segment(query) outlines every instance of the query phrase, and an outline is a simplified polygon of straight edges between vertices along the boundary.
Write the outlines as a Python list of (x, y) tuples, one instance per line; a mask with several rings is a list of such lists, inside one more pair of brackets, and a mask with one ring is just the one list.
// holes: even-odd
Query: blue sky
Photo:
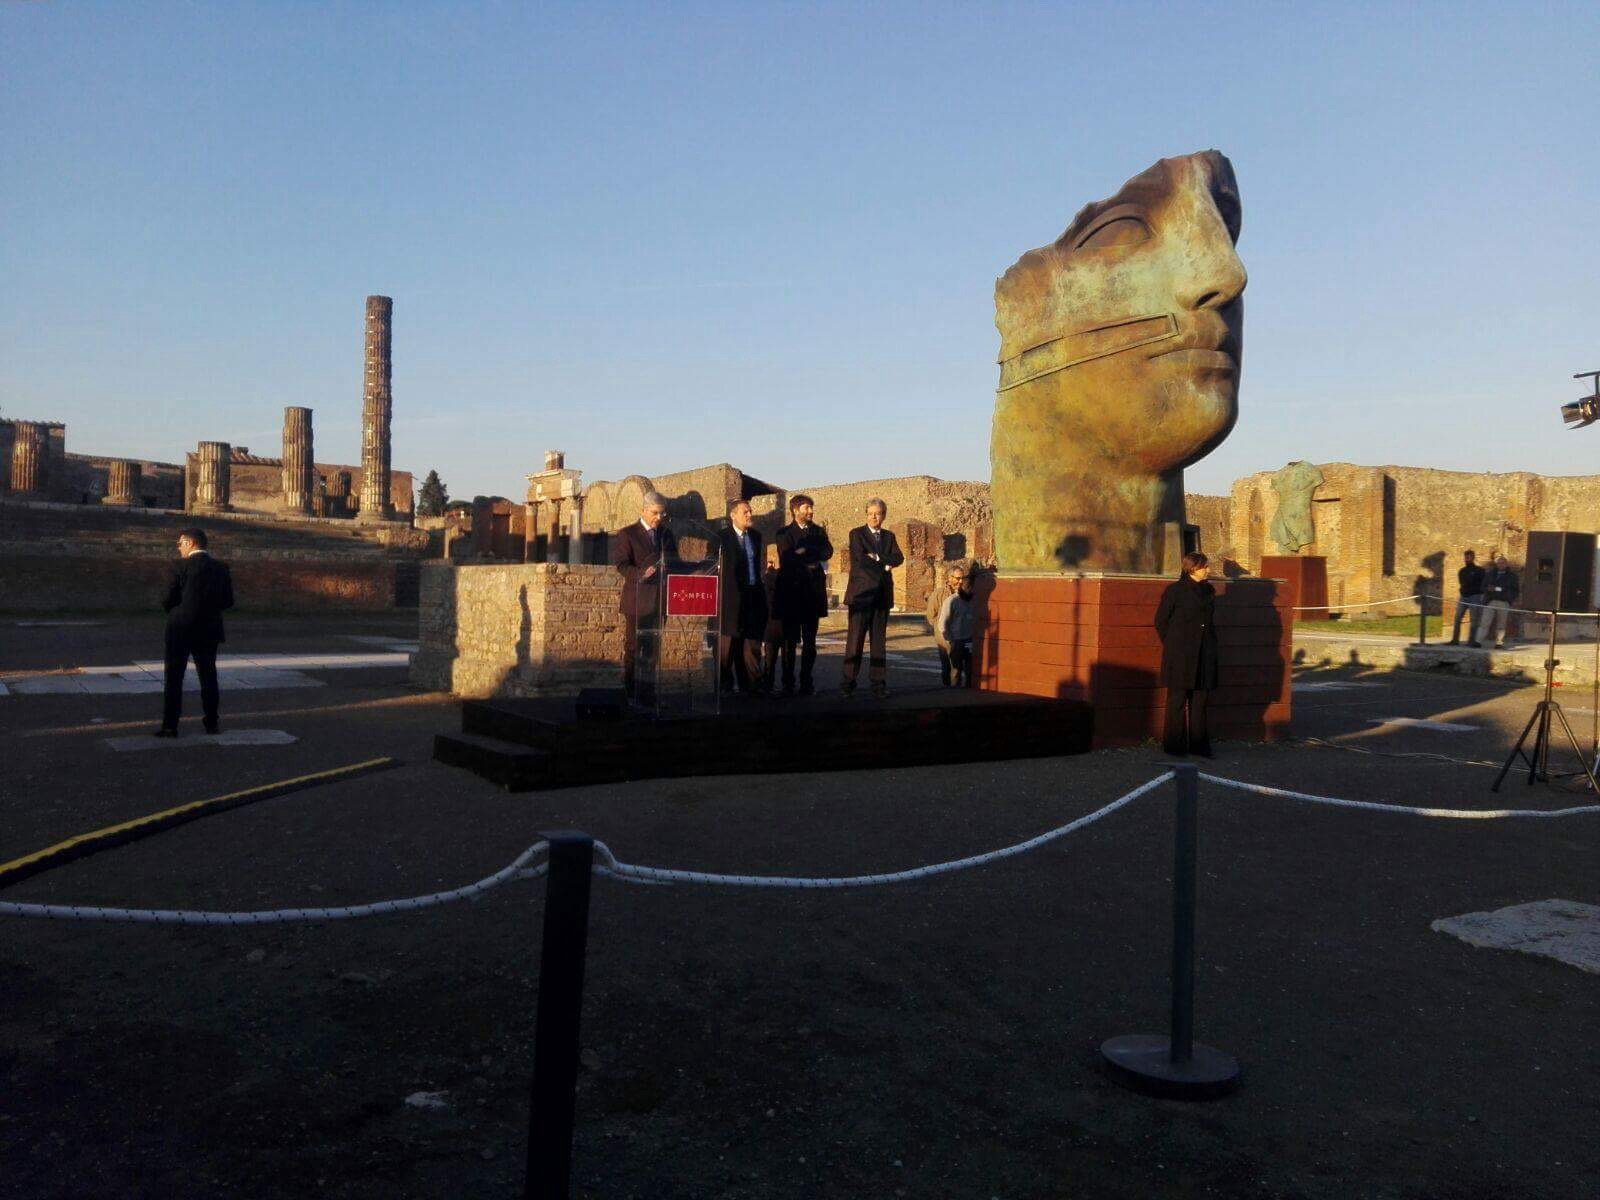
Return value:
[(1157, 5), (278, 3), (0, 3), (0, 412), (67, 421), (70, 450), (176, 459), (203, 438), (277, 454), (283, 405), (313, 406), (319, 459), (359, 460), (363, 301), (370, 292), (394, 296), (395, 467), (439, 470), (455, 495), (520, 492), (550, 447), (593, 480), (728, 461), (787, 487), (915, 473), (986, 480), (996, 352), (992, 283), (1024, 250), (1050, 242), (1085, 202), (1107, 196), (1158, 157), (1217, 147), (1235, 162), (1245, 211), (1240, 253), (1249, 271), (1240, 422), (1231, 439), (1188, 473), (1190, 491), (1223, 491), (1234, 477), (1295, 459), (1600, 474), (1600, 430), (1565, 432), (1556, 407), (1584, 390), (1570, 375), (1600, 367), (1600, 4)]

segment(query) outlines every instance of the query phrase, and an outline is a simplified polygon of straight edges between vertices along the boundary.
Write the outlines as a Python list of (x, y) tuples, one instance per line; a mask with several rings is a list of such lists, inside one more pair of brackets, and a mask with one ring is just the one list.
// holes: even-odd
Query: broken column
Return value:
[(394, 520), (391, 492), (391, 340), (392, 298), (370, 295), (366, 302), (365, 375), (362, 432), (362, 476), (357, 520), (364, 522)]
[(14, 438), (11, 471), (11, 490), (13, 494), (44, 498), (48, 491), (48, 428), (42, 423), (18, 421), (14, 425)]
[(230, 512), (231, 464), (232, 447), (227, 442), (203, 441), (198, 444), (196, 460), (196, 483), (194, 495), (194, 510), (202, 512)]
[(142, 467), (141, 463), (125, 460), (112, 460), (108, 467), (107, 492), (101, 502), (106, 505), (131, 507), (141, 505)]
[(315, 478), (313, 452), (312, 409), (305, 407), (291, 407), (284, 409), (282, 465), (282, 509), (287, 513), (306, 515), (312, 513), (314, 505)]

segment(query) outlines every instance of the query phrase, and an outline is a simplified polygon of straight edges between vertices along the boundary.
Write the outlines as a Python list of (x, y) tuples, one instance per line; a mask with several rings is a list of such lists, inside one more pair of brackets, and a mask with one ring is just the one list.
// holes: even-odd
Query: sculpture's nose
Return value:
[(1212, 226), (1205, 237), (1199, 239), (1191, 251), (1178, 292), (1179, 302), (1185, 310), (1219, 309), (1239, 299), (1247, 284), (1247, 275), (1221, 217), (1218, 213), (1209, 217), (1207, 224)]

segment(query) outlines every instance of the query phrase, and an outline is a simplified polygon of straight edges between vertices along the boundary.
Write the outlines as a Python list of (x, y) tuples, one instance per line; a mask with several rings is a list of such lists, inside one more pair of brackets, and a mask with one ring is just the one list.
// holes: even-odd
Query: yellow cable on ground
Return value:
[(213, 814), (289, 793), (397, 766), (395, 758), (383, 757), (189, 803), (73, 837), (33, 853), (0, 865), (0, 888), (15, 883), (71, 861)]

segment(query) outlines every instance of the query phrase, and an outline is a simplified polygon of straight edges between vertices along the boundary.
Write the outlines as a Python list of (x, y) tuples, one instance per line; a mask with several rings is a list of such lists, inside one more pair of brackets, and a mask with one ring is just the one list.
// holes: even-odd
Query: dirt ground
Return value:
[[(818, 893), (594, 884), (574, 1169), (576, 1195), (607, 1198), (778, 1197), (1280, 1197), (1486, 1200), (1600, 1197), (1600, 979), (1546, 958), (1473, 948), (1428, 927), (1437, 918), (1552, 897), (1600, 904), (1600, 820), (1448, 822), (1291, 803), (1202, 788), (1197, 1036), (1242, 1060), (1245, 1085), (1227, 1100), (1189, 1105), (1129, 1094), (1102, 1073), (1096, 1048), (1105, 1037), (1165, 1030), (1173, 811), (1164, 792), (1043, 849), (978, 870), (895, 887)], [(473, 902), (363, 921), (219, 929), (0, 919), (0, 1193), (9, 1198), (510, 1197), (522, 1195), (543, 882), (516, 882)], [(223, 694), (225, 728), (286, 730), (291, 746), (207, 746), (191, 720), (179, 747), (119, 754), (106, 739), (153, 726), (156, 695), (0, 695), (0, 862), (69, 836), (187, 801), (383, 754), (404, 760), (399, 770), (262, 802), (105, 853), (6, 889), (2, 899), (228, 910), (355, 903), (455, 887), (499, 869), (548, 827), (583, 828), (631, 862), (755, 873), (841, 875), (908, 867), (1010, 844), (1095, 809), (1161, 771), (1155, 748), (974, 766), (658, 781), (512, 796), (429, 759), (432, 733), (457, 726), (452, 703), (412, 692), (394, 666), (309, 672), (322, 686)], [(1538, 692), (1480, 680), (1322, 671), (1297, 680), (1296, 745), (1223, 745), (1216, 774), (1338, 796), (1418, 805), (1559, 807), (1583, 802), (1559, 786), (1487, 788)], [(0, 619), (0, 683), (7, 675), (156, 657), (160, 627), (143, 619), (47, 628)], [(227, 651), (350, 653), (413, 632), (402, 617), (236, 620)], [(895, 627), (894, 687), (937, 686), (926, 641), (910, 624)], [(1374, 723), (1395, 716), (1473, 725), (1460, 733)], [(1587, 695), (1562, 697), (1587, 737)], [(436, 1108), (406, 1104), (417, 1092), (443, 1093)]]

